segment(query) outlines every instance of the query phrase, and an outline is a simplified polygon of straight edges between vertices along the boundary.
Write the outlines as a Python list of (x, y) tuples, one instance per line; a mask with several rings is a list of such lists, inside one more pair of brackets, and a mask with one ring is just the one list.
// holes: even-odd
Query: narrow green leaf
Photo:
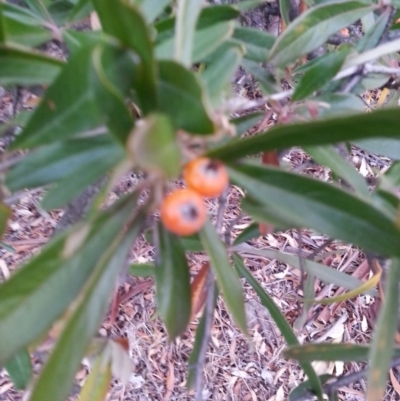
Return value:
[(247, 114), (243, 116), (235, 118), (230, 121), (230, 123), (235, 125), (236, 130), (236, 134), (237, 136), (241, 135), (256, 125), (265, 115), (265, 113), (261, 112), (255, 112), (253, 113)]
[(296, 101), (301, 100), (307, 97), (317, 90), (328, 84), (339, 71), (348, 53), (347, 51), (335, 50), (321, 57), (314, 63), (313, 67), (307, 70), (307, 71), (301, 79), (296, 87), (291, 101)]
[(16, 253), (16, 250), (12, 247), (2, 241), (0, 241), (0, 247), (1, 247), (8, 251), (8, 252), (15, 253)]
[[(70, 10), (67, 21), (70, 22), (78, 21), (88, 16), (89, 14), (93, 9), (93, 5), (91, 1), (89, 0), (77, 0), (74, 5), (74, 7)], [(87, 33), (86, 31), (85, 34)]]
[(290, 8), (291, 4), (290, 0), (279, 0), (278, 5), (279, 3), (280, 14), (286, 26), (290, 25), (290, 15), (289, 17), (290, 12)]
[(110, 161), (114, 164), (123, 159), (125, 155), (123, 150), (109, 135), (103, 135), (90, 138), (79, 138), (56, 143), (41, 147), (29, 154), (11, 169), (6, 176), (6, 184), (9, 189), (13, 191), (17, 191), (26, 188), (32, 188), (49, 184), (62, 180), (75, 179), (79, 179), (79, 175), (85, 173), (92, 168), (101, 168), (102, 165), (106, 169), (110, 167)]
[[(312, 394), (310, 394), (310, 380), (306, 380), (294, 388), (292, 390), (289, 395), (288, 400), (289, 401), (296, 401), (300, 399), (307, 399), (312, 397)], [(330, 374), (323, 374), (318, 376), (318, 378), (320, 381), (321, 385), (323, 385), (329, 380), (334, 378), (334, 376)]]
[(385, 297), (377, 321), (374, 331), (369, 356), (369, 362), (370, 362), (367, 380), (368, 386), (367, 397), (367, 401), (375, 401), (383, 398), (386, 389), (389, 366), (392, 357), (395, 340), (395, 334), (397, 330), (399, 297), (400, 267), (400, 259), (394, 258), (387, 271)]
[(6, 2), (3, 6), (2, 18), (4, 33), (6, 39), (6, 43), (35, 47), (46, 42), (52, 38), (52, 33), (43, 27), (44, 20), (38, 15), (26, 8), (20, 7)]
[(127, 261), (128, 253), (132, 243), (140, 233), (145, 219), (144, 213), (142, 211), (131, 221), (132, 215), (128, 219), (127, 226), (115, 236), (102, 250), (102, 254), (93, 269), (67, 324), (45, 366), (31, 394), (30, 401), (41, 401), (48, 399), (54, 401), (64, 401), (68, 394), (77, 370), (91, 339), (95, 334), (107, 309), (111, 294), (114, 289), (118, 274)]
[[(338, 344), (332, 343), (316, 343), (312, 344), (294, 345), (289, 347), (283, 351), (284, 357), (308, 362), (317, 361), (338, 361), (349, 362), (368, 361), (371, 347), (371, 346), (347, 343)], [(400, 349), (396, 348), (394, 352), (395, 356), (400, 356)]]
[(98, 14), (104, 32), (116, 37), (124, 44), (137, 53), (141, 59), (141, 65), (137, 68), (136, 88), (143, 112), (147, 113), (155, 109), (157, 105), (156, 90), (156, 67), (153, 54), (153, 48), (148, 27), (142, 15), (137, 8), (137, 7), (124, 0), (118, 0), (110, 2), (109, 0), (92, 0)]
[(400, 160), (400, 139), (378, 138), (380, 139), (366, 139), (362, 140), (352, 141), (352, 143), (361, 148), (375, 154), (388, 157), (394, 160)]
[(155, 265), (151, 263), (134, 263), (136, 264), (131, 264), (128, 269), (129, 274), (133, 276), (142, 277), (153, 277), (155, 274)]
[[(233, 32), (233, 23), (229, 22), (223, 22), (194, 31), (194, 42), (192, 50), (192, 56), (193, 64), (205, 60), (213, 52), (218, 50), (219, 46), (225, 42), (229, 38), (230, 38)], [(174, 36), (158, 44), (155, 50), (157, 58), (163, 60), (173, 59)]]
[[(103, 46), (98, 46), (93, 50), (92, 59), (93, 66), (98, 82), (95, 86), (96, 98), (98, 106), (102, 112), (103, 118), (110, 131), (119, 142), (124, 146), (134, 123), (133, 118), (125, 102), (124, 94), (126, 94), (131, 82), (133, 81), (133, 66), (125, 61), (126, 53), (117, 54), (114, 52), (110, 52), (110, 48), (106, 48)], [(103, 63), (114, 64), (114, 76), (107, 76)], [(124, 77), (124, 82), (116, 83), (116, 78)], [(120, 68), (116, 68), (119, 64)]]
[(359, 53), (372, 49), (380, 42), (383, 33), (386, 28), (391, 14), (391, 10), (387, 7), (377, 19), (375, 23), (363, 36), (357, 44), (356, 48)]
[(166, 230), (161, 223), (157, 226), (158, 236), (156, 243), (157, 254), (155, 274), (157, 305), (157, 309), (167, 328), (169, 338), (173, 339), (184, 332), (189, 322), (191, 311), (191, 296), (189, 268), (184, 250), (178, 238)]
[(232, 6), (241, 11), (245, 11), (250, 10), (254, 8), (263, 3), (264, 3), (264, 0), (244, 0), (232, 5)]
[(294, 20), (276, 41), (269, 54), (269, 61), (277, 66), (282, 68), (293, 62), (298, 58), (310, 52), (325, 43), (330, 36), (358, 19), (371, 12), (372, 8), (370, 4), (361, 1), (351, 0), (343, 1), (332, 1), (313, 7)]
[[(370, 113), (331, 118), (317, 121), (277, 126), (261, 134), (232, 142), (228, 145), (219, 148), (215, 148), (208, 153), (210, 157), (216, 158), (222, 160), (233, 160), (253, 154), (257, 154), (261, 152), (295, 146), (320, 145), (336, 143), (374, 137), (385, 138), (400, 138), (400, 114), (396, 108), (391, 109), (383, 109)], [(384, 131), (381, 127), (385, 127)]]
[(235, 246), (252, 239), (260, 236), (259, 224), (257, 223), (252, 223), (244, 229), (238, 236), (235, 240), (233, 244)]
[(170, 4), (171, 0), (145, 0), (140, 3), (139, 7), (147, 23), (152, 23), (163, 11), (166, 7)]
[(4, 3), (0, 2), (0, 44), (4, 44), (6, 40), (5, 34), (5, 30), (3, 18), (3, 4)]
[[(260, 299), (261, 303), (269, 312), (285, 340), (288, 345), (299, 345), (299, 342), (295, 334), (278, 307), (272, 298), (268, 295), (257, 281), (245, 267), (242, 260), (238, 255), (234, 255), (234, 264), (236, 269), (241, 276), (244, 277), (254, 290)], [(320, 401), (322, 401), (322, 391), (320, 379), (316, 374), (310, 363), (299, 361), (300, 365), (308, 377), (311, 387), (314, 391)]]
[(8, 46), (0, 46), (0, 85), (7, 85), (14, 84), (25, 85), (46, 84), (50, 84), (58, 74), (59, 74), (64, 63), (62, 61), (33, 52), (26, 50), (19, 49)]
[(362, 199), (330, 184), (288, 172), (275, 168), (246, 163), (229, 168), (230, 177), (234, 183), (243, 189), (261, 205), (272, 206), (279, 210), (294, 227), (309, 227), (325, 234), (332, 238), (338, 238), (358, 245), (368, 250), (375, 251), (384, 255), (400, 255), (398, 244), (400, 237), (400, 231), (396, 224), (366, 199)]
[(228, 96), (224, 89), (229, 92), (231, 88), (230, 84), (231, 84), (232, 77), (239, 65), (242, 54), (241, 50), (236, 46), (230, 46), (220, 53), (218, 58), (208, 65), (202, 76), (207, 87), (209, 96), (214, 105), (218, 106), (221, 101)]
[(83, 386), (83, 387), (79, 396), (79, 401), (103, 401), (105, 400), (110, 387), (110, 384), (112, 379), (111, 366), (111, 362), (101, 354), (99, 357), (97, 357), (91, 369), (91, 371)]
[(334, 173), (346, 181), (359, 195), (368, 197), (370, 194), (368, 187), (365, 180), (349, 162), (340, 156), (333, 146), (325, 145), (326, 146), (312, 147), (305, 147), (304, 149), (316, 162), (329, 168)]
[(39, 106), (23, 131), (16, 139), (11, 146), (15, 149), (21, 147), (33, 147), (47, 144), (65, 139), (94, 128), (100, 124), (101, 118), (95, 99), (94, 92), (90, 83), (90, 79), (91, 69), (90, 65), (91, 59), (91, 50), (83, 47), (80, 51), (72, 55), (68, 63), (63, 69), (54, 82), (47, 90)]
[(245, 46), (246, 50), (244, 57), (250, 60), (257, 62), (266, 62), (269, 50), (274, 44), (276, 37), (264, 31), (252, 28), (244, 27), (236, 27), (233, 34), (233, 39), (238, 40)]
[(52, 22), (51, 16), (50, 15), (43, 1), (39, 0), (24, 0), (24, 2), (32, 11), (45, 20)]
[(398, 52), (400, 49), (400, 38), (381, 44), (375, 47), (360, 54), (356, 53), (349, 55), (346, 60), (342, 69), (343, 70), (349, 67), (357, 66), (371, 61), (375, 62), (378, 59), (384, 56), (389, 54)]
[[(316, 277), (328, 285), (334, 285), (345, 288), (349, 290), (353, 290), (364, 284), (364, 282), (352, 276), (320, 263), (318, 263), (308, 259), (303, 259), (303, 267), (306, 272)], [(270, 249), (257, 249), (242, 245), (237, 247), (236, 245), (231, 249), (241, 253), (264, 257), (273, 260), (277, 260), (299, 270), (300, 270), (300, 263), (297, 255), (291, 254)], [(372, 296), (376, 296), (377, 292), (374, 290), (366, 292), (366, 293)]]
[(265, 94), (271, 94), (275, 93), (279, 91), (278, 86), (273, 75), (264, 68), (259, 65), (259, 63), (253, 61), (248, 59), (244, 59), (241, 64), (243, 68), (247, 70), (257, 81), (261, 91)]
[(95, 219), (83, 225), (76, 227), (56, 238), (37, 256), (29, 261), (27, 265), (17, 271), (11, 278), (0, 285), (0, 336), (2, 340), (0, 344), (0, 364), (4, 363), (24, 347), (43, 334), (77, 296), (99, 262), (108, 246), (123, 228), (132, 212), (132, 205), (136, 204), (136, 197), (128, 197), (117, 203), (111, 210), (99, 212)]
[(173, 61), (160, 61), (159, 66), (159, 70), (160, 78), (158, 84), (159, 109), (169, 115), (176, 128), (184, 129), (190, 133), (197, 134), (210, 134), (214, 132), (214, 124), (210, 117), (205, 103), (203, 90), (194, 72)]
[(196, 26), (196, 23), (200, 14), (203, 3), (203, 0), (178, 0), (177, 5), (177, 13), (175, 29), (174, 59), (180, 62), (186, 67), (190, 67), (192, 62), (192, 54), (194, 42), (194, 34)]
[(159, 113), (150, 114), (150, 115), (139, 123), (131, 133), (128, 140), (127, 147), (128, 151), (134, 162), (138, 164), (143, 169), (147, 171), (152, 171), (159, 175), (171, 178), (177, 177), (180, 171), (181, 161), (181, 151), (176, 137), (176, 133), (170, 119), (167, 115)]
[(27, 350), (23, 349), (17, 354), (12, 357), (4, 366), (12, 381), (16, 389), (23, 390), (21, 389), (26, 389), (32, 376), (32, 368), (30, 356)]
[(81, 50), (82, 47), (93, 48), (102, 41), (103, 34), (100, 30), (94, 31), (75, 31), (71, 29), (63, 29), (63, 38), (70, 52), (70, 56)]
[(91, 184), (103, 177), (121, 161), (120, 154), (118, 151), (118, 156), (114, 154), (107, 155), (107, 158), (100, 159), (98, 163), (91, 162), (87, 164), (87, 168), (83, 170), (77, 169), (74, 173), (67, 176), (61, 180), (45, 194), (40, 204), (44, 210), (50, 210), (64, 207), (69, 202), (76, 198), (79, 195)]
[(214, 227), (208, 220), (200, 234), (200, 239), (203, 245), (204, 249), (210, 257), (212, 268), (216, 276), (218, 286), (221, 291), (226, 304), (236, 323), (243, 333), (248, 334), (244, 303), (243, 290), (238, 276), (236, 272), (231, 266), (227, 252)]

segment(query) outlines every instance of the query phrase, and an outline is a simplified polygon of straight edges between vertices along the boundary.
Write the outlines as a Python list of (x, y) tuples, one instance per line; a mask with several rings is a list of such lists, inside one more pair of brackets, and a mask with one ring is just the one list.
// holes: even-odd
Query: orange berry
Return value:
[(227, 187), (229, 183), (229, 177), (226, 169), (221, 162), (204, 157), (200, 157), (189, 162), (185, 167), (183, 173), (184, 178), (188, 187), (205, 197), (216, 197), (222, 194), (222, 193)]
[(182, 236), (188, 236), (194, 234), (200, 230), (205, 223), (207, 216), (207, 212), (205, 204), (200, 195), (191, 189), (178, 189), (174, 191), (164, 199), (161, 205), (161, 221), (168, 230), (175, 234)]

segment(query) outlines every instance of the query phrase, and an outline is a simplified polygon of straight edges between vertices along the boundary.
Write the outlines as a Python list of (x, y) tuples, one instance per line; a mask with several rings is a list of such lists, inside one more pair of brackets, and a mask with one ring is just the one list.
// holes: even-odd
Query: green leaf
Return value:
[(97, 163), (92, 162), (87, 164), (87, 168), (83, 170), (77, 169), (74, 173), (67, 176), (61, 180), (52, 188), (46, 193), (41, 202), (41, 207), (45, 210), (50, 210), (64, 207), (66, 204), (74, 199), (84, 191), (88, 186), (107, 174), (120, 160), (120, 153), (116, 154), (107, 154), (107, 157), (102, 159)]
[(180, 171), (181, 161), (180, 148), (176, 137), (176, 133), (169, 117), (169, 116), (159, 113), (155, 113), (150, 115), (145, 119), (140, 121), (130, 135), (128, 140), (127, 147), (128, 151), (134, 162), (138, 164), (143, 169), (147, 171), (152, 171), (159, 175), (171, 178), (177, 177)]
[(258, 238), (260, 235), (259, 224), (257, 223), (252, 223), (244, 229), (238, 236), (233, 243), (234, 246), (255, 238)]
[(147, 25), (142, 15), (136, 7), (124, 0), (118, 0), (111, 2), (108, 0), (92, 0), (98, 15), (104, 32), (116, 37), (125, 45), (137, 53), (141, 60), (141, 62), (137, 67), (136, 88), (142, 109), (145, 114), (155, 109), (157, 105), (156, 90), (156, 67), (153, 54), (153, 49)]
[(257, 62), (266, 62), (269, 50), (274, 44), (276, 37), (264, 31), (252, 28), (244, 27), (236, 27), (233, 34), (233, 38), (241, 42), (245, 46), (246, 52), (244, 57), (250, 60)]
[(55, 142), (81, 134), (100, 125), (101, 118), (91, 83), (91, 49), (83, 48), (78, 52), (72, 55), (68, 63), (63, 69), (54, 82), (47, 90), (39, 106), (23, 131), (12, 144), (12, 148), (30, 148)]
[(111, 362), (103, 355), (99, 355), (94, 362), (89, 375), (84, 384), (79, 397), (79, 401), (104, 401), (110, 388), (110, 384), (112, 379)]
[(264, 3), (264, 0), (244, 0), (232, 5), (232, 6), (241, 11), (245, 11), (250, 10), (254, 8), (263, 3)]
[(378, 59), (384, 56), (389, 54), (398, 52), (400, 49), (400, 39), (396, 39), (391, 41), (381, 44), (375, 47), (360, 54), (356, 53), (349, 55), (346, 60), (342, 69), (342, 71), (347, 68), (357, 66), (371, 61), (375, 62)]
[[(326, 93), (326, 94), (312, 98), (316, 103), (318, 107), (318, 113), (319, 117), (329, 117), (336, 116), (340, 117), (345, 115), (354, 114), (359, 114), (364, 111), (365, 105), (363, 101), (357, 96), (351, 93)], [(309, 112), (307, 116), (309, 118)]]
[(32, 376), (32, 367), (29, 353), (26, 349), (22, 349), (19, 353), (13, 356), (4, 366), (12, 381), (16, 389), (21, 390), (26, 389)]
[(291, 101), (296, 101), (301, 100), (307, 97), (317, 90), (328, 84), (339, 71), (348, 53), (347, 51), (341, 51), (335, 50), (317, 59), (312, 68), (308, 69), (307, 71), (301, 79), (296, 87)]
[(145, 0), (140, 2), (139, 7), (139, 8), (145, 19), (148, 24), (152, 23), (163, 11), (169, 4), (172, 0)]
[[(311, 390), (310, 386), (311, 380), (307, 380), (301, 383), (292, 390), (289, 395), (288, 401), (296, 401), (299, 399), (307, 399), (312, 397), (312, 393), (310, 394)], [(335, 377), (330, 374), (324, 374), (317, 376), (322, 386), (325, 383), (329, 380), (334, 378)], [(330, 398), (329, 401), (333, 401)]]
[(400, 271), (400, 259), (394, 258), (387, 271), (385, 294), (385, 298), (381, 307), (375, 327), (372, 340), (369, 356), (370, 365), (369, 366), (367, 381), (368, 385), (367, 397), (367, 401), (375, 401), (383, 398), (387, 383), (387, 377), (390, 363), (393, 353), (398, 320), (399, 291)]
[[(332, 343), (316, 343), (312, 344), (295, 345), (287, 348), (283, 352), (284, 357), (294, 359), (300, 361), (305, 361), (309, 362), (316, 361), (337, 361), (350, 362), (367, 361), (369, 358), (370, 346), (347, 343), (338, 344)], [(395, 351), (396, 356), (400, 355), (400, 350), (398, 347)]]
[(278, 4), (279, 4), (280, 13), (283, 21), (285, 23), (286, 27), (290, 25), (290, 8), (291, 4), (290, 0), (279, 0)]
[[(224, 43), (227, 39), (231, 37), (233, 30), (233, 23), (229, 22), (223, 22), (195, 31), (192, 57), (193, 63), (200, 62), (215, 51), (217, 51), (220, 45)], [(162, 60), (173, 59), (173, 55), (174, 37), (172, 37), (158, 44), (156, 48), (156, 54), (157, 58)]]
[(400, 231), (396, 224), (369, 202), (334, 186), (308, 177), (286, 172), (275, 168), (242, 163), (229, 168), (230, 177), (234, 183), (243, 189), (261, 205), (273, 206), (281, 210), (293, 227), (310, 227), (333, 238), (339, 238), (384, 255), (400, 255), (398, 244), (400, 237)]
[(370, 194), (368, 187), (365, 180), (354, 167), (354, 166), (342, 157), (338, 153), (333, 146), (325, 145), (326, 146), (312, 147), (305, 147), (304, 150), (318, 163), (327, 167), (334, 173), (346, 181), (359, 195), (368, 197)]
[[(344, 116), (309, 122), (277, 126), (261, 134), (240, 140), (234, 141), (227, 145), (220, 148), (215, 148), (207, 153), (210, 157), (226, 161), (233, 160), (250, 155), (277, 149), (293, 147), (293, 146), (322, 145), (375, 137), (384, 138), (400, 138), (400, 114), (397, 109), (380, 109), (382, 110), (364, 114)], [(385, 127), (384, 131), (381, 127)]]
[(46, 8), (45, 3), (40, 0), (24, 0), (24, 2), (29, 8), (31, 10), (40, 17), (50, 22), (52, 21), (48, 11)]
[(277, 39), (269, 54), (269, 61), (275, 65), (282, 68), (293, 62), (298, 58), (310, 52), (325, 43), (331, 35), (361, 18), (372, 10), (371, 5), (362, 1), (350, 0), (344, 1), (333, 1), (313, 7), (295, 19)]
[(5, 3), (0, 2), (0, 44), (4, 44), (6, 39), (5, 34), (5, 28), (3, 18), (3, 4)]
[(63, 38), (71, 55), (81, 50), (82, 47), (88, 47), (86, 48), (94, 47), (101, 42), (102, 38), (104, 34), (100, 30), (96, 31), (85, 31), (83, 32), (65, 29), (63, 31)]
[(7, 85), (14, 84), (25, 85), (46, 84), (50, 84), (59, 73), (64, 63), (56, 59), (45, 56), (35, 52), (0, 45), (0, 85)]
[(135, 263), (130, 265), (128, 269), (128, 273), (134, 276), (146, 278), (147, 277), (153, 277), (155, 274), (155, 265), (151, 263)]
[[(74, 228), (51, 241), (41, 253), (29, 261), (27, 265), (17, 271), (11, 278), (0, 285), (0, 335), (2, 340), (0, 344), (0, 364), (4, 363), (26, 346), (43, 334), (78, 295), (102, 258), (109, 245), (121, 231), (126, 224), (127, 219), (132, 213), (132, 205), (136, 205), (136, 197), (132, 196), (119, 201), (110, 211), (102, 211), (92, 220), (87, 223)], [(64, 381), (56, 381), (57, 385)]]
[(212, 268), (216, 276), (218, 286), (221, 291), (227, 307), (241, 331), (246, 334), (248, 333), (247, 328), (246, 316), (244, 306), (243, 290), (238, 276), (236, 272), (232, 267), (230, 263), (226, 248), (220, 239), (212, 224), (208, 220), (202, 231), (199, 233), (201, 241), (205, 250), (209, 256)]
[(192, 55), (194, 43), (194, 35), (196, 27), (196, 23), (200, 14), (202, 8), (203, 2), (202, 0), (178, 0), (177, 5), (177, 13), (175, 27), (174, 59), (180, 62), (186, 67), (190, 67), (192, 63)]
[(243, 134), (250, 129), (256, 125), (265, 115), (265, 113), (261, 112), (252, 112), (254, 113), (247, 114), (243, 116), (235, 118), (230, 121), (230, 123), (235, 125), (236, 131), (236, 135), (238, 136)]
[(243, 68), (247, 70), (258, 82), (261, 91), (265, 94), (273, 94), (279, 91), (277, 84), (272, 74), (266, 70), (266, 68), (261, 67), (258, 63), (248, 59), (244, 59), (241, 64)]
[(52, 144), (40, 148), (29, 154), (11, 169), (6, 176), (6, 184), (10, 190), (14, 191), (41, 186), (65, 179), (79, 179), (79, 175), (93, 168), (110, 168), (110, 163), (115, 164), (124, 158), (124, 150), (116, 144), (114, 140), (108, 135), (103, 135), (90, 138), (79, 138)]
[(388, 157), (395, 160), (400, 160), (400, 140), (396, 139), (382, 138), (377, 139), (368, 139), (362, 140), (352, 141), (353, 144), (371, 153), (379, 155)]
[(385, 9), (382, 13), (377, 19), (375, 23), (363, 36), (359, 41), (356, 46), (357, 51), (360, 53), (372, 49), (377, 46), (381, 39), (385, 29), (386, 29), (389, 19), (391, 15), (390, 9)]
[(91, 339), (96, 333), (107, 309), (112, 292), (114, 290), (118, 274), (127, 261), (128, 253), (132, 243), (140, 233), (145, 219), (145, 215), (141, 209), (135, 217), (130, 214), (124, 230), (120, 231), (102, 250), (102, 254), (93, 268), (86, 285), (71, 312), (71, 316), (68, 321), (32, 392), (30, 401), (41, 401), (48, 398), (54, 401), (64, 401), (68, 394), (78, 368)]
[(187, 69), (178, 63), (173, 61), (160, 61), (159, 66), (159, 70), (160, 78), (158, 84), (159, 109), (169, 115), (176, 128), (182, 129), (194, 134), (210, 134), (214, 132), (214, 124), (210, 117), (205, 103), (203, 90), (194, 72)]
[[(242, 260), (238, 255), (234, 255), (234, 264), (235, 268), (242, 277), (244, 277), (254, 290), (260, 299), (263, 306), (267, 309), (288, 345), (299, 345), (299, 342), (295, 334), (278, 307), (272, 298), (268, 295), (257, 281), (245, 267)], [(309, 362), (298, 362), (308, 377), (312, 388), (318, 397), (320, 401), (322, 401), (322, 389), (320, 380)]]
[[(71, 22), (78, 21), (86, 17), (93, 9), (93, 5), (91, 1), (89, 0), (79, 0), (77, 1), (76, 1), (74, 6), (70, 12), (68, 18), (68, 22)], [(85, 34), (87, 33), (86, 31)]]
[(231, 88), (230, 84), (233, 75), (237, 69), (242, 56), (242, 51), (236, 46), (227, 46), (223, 52), (220, 52), (219, 57), (215, 59), (212, 63), (208, 65), (206, 69), (202, 75), (204, 82), (208, 89), (209, 96), (214, 105), (218, 105), (227, 95), (224, 90), (226, 87), (229, 92)]
[[(94, 70), (98, 81), (95, 88), (97, 104), (110, 131), (119, 142), (124, 146), (134, 124), (133, 117), (126, 104), (124, 94), (126, 95), (133, 79), (133, 69), (131, 63), (126, 60), (126, 53), (118, 53), (111, 51), (110, 47), (98, 46), (93, 50), (92, 61)], [(114, 71), (110, 74), (111, 66)], [(109, 72), (107, 75), (106, 68)]]
[(162, 224), (158, 224), (157, 231), (157, 239), (155, 243), (157, 253), (155, 275), (157, 303), (157, 309), (166, 326), (169, 337), (171, 340), (182, 334), (186, 329), (189, 322), (191, 311), (191, 295), (189, 267), (186, 258), (185, 252), (178, 238), (166, 230)]
[(2, 18), (3, 16), (3, 27), (7, 44), (14, 44), (35, 47), (52, 39), (52, 33), (43, 27), (44, 20), (40, 17), (26, 8), (19, 7), (6, 2), (3, 6)]
[[(303, 259), (303, 265), (304, 269), (307, 273), (316, 277), (326, 284), (345, 288), (349, 290), (353, 290), (361, 286), (364, 282), (352, 276), (320, 263), (318, 263), (308, 259)], [(272, 260), (277, 260), (299, 270), (300, 270), (300, 264), (299, 257), (296, 255), (269, 249), (258, 249), (242, 245), (240, 246), (235, 246), (231, 249), (245, 254), (263, 257)], [(377, 294), (376, 290), (370, 290), (365, 292), (372, 296), (376, 296)]]

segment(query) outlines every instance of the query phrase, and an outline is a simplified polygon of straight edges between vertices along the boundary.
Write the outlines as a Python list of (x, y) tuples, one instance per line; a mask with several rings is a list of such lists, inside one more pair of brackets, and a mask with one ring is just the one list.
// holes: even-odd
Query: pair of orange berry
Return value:
[(205, 223), (207, 216), (207, 210), (204, 201), (202, 197), (215, 197), (221, 195), (228, 185), (229, 181), (228, 173), (222, 163), (205, 157), (201, 157), (193, 160), (184, 167), (183, 176), (188, 188), (175, 190), (164, 199), (161, 206), (161, 219), (165, 227), (170, 231), (178, 235), (183, 236), (191, 235), (199, 231)]

